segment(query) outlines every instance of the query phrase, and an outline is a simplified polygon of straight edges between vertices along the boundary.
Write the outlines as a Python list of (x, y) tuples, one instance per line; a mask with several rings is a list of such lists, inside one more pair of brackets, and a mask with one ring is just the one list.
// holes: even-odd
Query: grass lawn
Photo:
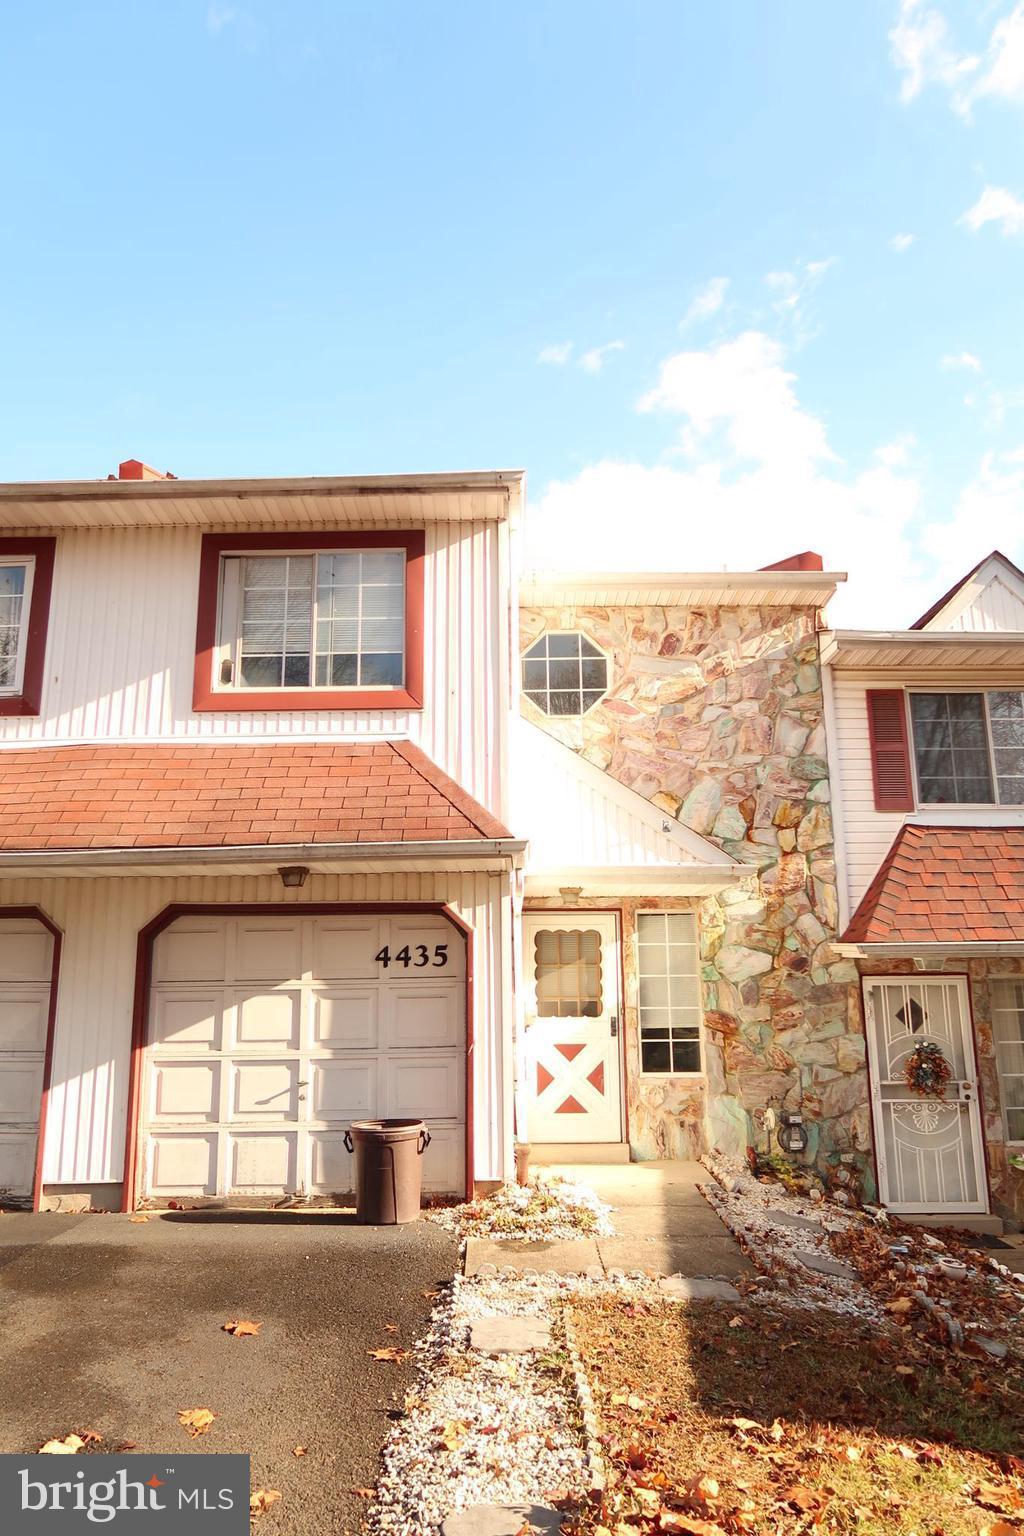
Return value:
[(617, 1536), (744, 1536), (787, 1536), (799, 1532), (855, 1532), (861, 1536), (1009, 1536), (1024, 1529), (1024, 1424), (1024, 1378), (1017, 1363), (989, 1365), (927, 1345), (908, 1331), (829, 1313), (747, 1301), (735, 1304), (639, 1302), (608, 1295), (574, 1300), (571, 1318), (594, 1391), (612, 1477), (597, 1521)]

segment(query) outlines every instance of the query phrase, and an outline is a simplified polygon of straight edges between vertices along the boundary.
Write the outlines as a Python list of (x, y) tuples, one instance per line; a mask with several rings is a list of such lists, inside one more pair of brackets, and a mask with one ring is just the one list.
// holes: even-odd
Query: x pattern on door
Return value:
[(535, 1062), (535, 1090), (537, 1107), (544, 1113), (566, 1115), (602, 1114), (606, 1108), (606, 1076), (605, 1063), (606, 1049), (604, 1043), (559, 1042), (549, 1041), (539, 1046)]

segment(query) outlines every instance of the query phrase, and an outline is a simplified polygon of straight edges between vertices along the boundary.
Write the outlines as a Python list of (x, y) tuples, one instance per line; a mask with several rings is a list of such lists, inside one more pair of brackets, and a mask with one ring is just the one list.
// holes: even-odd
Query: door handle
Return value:
[(617, 1038), (618, 1034), (618, 1017), (615, 1015), (611, 1015), (609, 1021), (610, 1036), (613, 1038)]

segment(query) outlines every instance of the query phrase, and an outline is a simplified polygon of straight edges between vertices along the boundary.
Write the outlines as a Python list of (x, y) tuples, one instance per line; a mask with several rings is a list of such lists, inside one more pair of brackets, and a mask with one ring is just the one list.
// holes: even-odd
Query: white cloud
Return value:
[(1024, 201), (1017, 197), (1006, 188), (987, 185), (974, 205), (963, 213), (958, 222), (967, 226), (972, 232), (976, 232), (988, 223), (993, 222), (999, 225), (1004, 235), (1012, 235), (1024, 232)]
[(229, 25), (238, 18), (238, 11), (230, 6), (222, 6), (212, 3), (208, 7), (206, 20), (207, 28), (214, 36), (218, 35)]
[(568, 362), (573, 349), (573, 343), (569, 341), (563, 343), (546, 345), (541, 348), (537, 357), (537, 363), (555, 366), (563, 366)]
[(583, 353), (579, 361), (580, 367), (586, 371), (595, 374), (600, 372), (604, 365), (607, 355), (625, 349), (625, 342), (621, 340), (616, 340), (601, 346), (594, 347)]
[[(663, 463), (645, 463), (609, 457), (549, 486), (527, 513), (527, 563), (543, 569), (580, 569), (582, 549), (589, 570), (678, 570), (755, 569), (802, 549), (818, 550), (829, 568), (847, 570), (850, 579), (829, 608), (832, 622), (884, 627), (908, 623), (995, 544), (1017, 559), (1024, 550), (1024, 446), (1014, 453), (987, 456), (943, 522), (926, 508), (913, 435), (904, 434), (883, 443), (859, 466), (848, 466), (832, 451), (823, 422), (799, 399), (798, 382), (781, 343), (763, 332), (752, 331), (702, 350), (685, 350), (663, 360), (655, 386), (638, 401), (638, 410), (664, 415), (668, 430)], [(681, 441), (688, 457), (684, 463), (669, 461)]]
[(900, 93), (902, 101), (909, 102), (916, 98), (927, 84), (940, 83), (952, 89), (958, 88), (963, 79), (978, 67), (979, 59), (959, 53), (952, 44), (945, 18), (938, 10), (928, 9), (922, 0), (902, 0), (896, 23), (889, 34), (892, 61), (903, 76)]
[(943, 370), (950, 371), (964, 370), (978, 373), (982, 373), (982, 365), (979, 359), (974, 354), (964, 351), (958, 354), (947, 354), (942, 357), (940, 365)]
[(969, 120), (974, 104), (984, 97), (1024, 103), (1024, 0), (1020, 0), (995, 23), (982, 55), (965, 52), (955, 46), (945, 18), (939, 9), (928, 8), (925, 0), (902, 0), (897, 21), (889, 35), (893, 62), (902, 73), (901, 98), (905, 103), (914, 100), (928, 84), (937, 84), (949, 90), (952, 109)]
[(708, 318), (717, 313), (723, 306), (730, 281), (726, 276), (712, 277), (695, 295), (681, 323), (681, 330), (698, 321)]
[(983, 97), (995, 97), (1011, 101), (1024, 102), (1024, 3), (1018, 3), (1011, 12), (996, 24), (988, 44), (982, 73), (970, 92), (970, 101)]
[(908, 233), (899, 233), (890, 238), (889, 244), (894, 252), (901, 254), (908, 250), (915, 240), (915, 235)]
[(812, 296), (828, 270), (835, 264), (836, 258), (830, 257), (825, 259), (797, 262), (793, 270), (768, 272), (763, 280), (773, 293), (772, 307), (776, 314), (790, 325), (794, 344), (799, 346), (811, 339), (816, 332), (816, 328), (812, 322), (813, 312)]

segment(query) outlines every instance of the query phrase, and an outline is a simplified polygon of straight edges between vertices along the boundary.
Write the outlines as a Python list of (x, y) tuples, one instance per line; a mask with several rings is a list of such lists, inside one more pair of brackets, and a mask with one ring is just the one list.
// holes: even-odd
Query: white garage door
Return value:
[(0, 922), (0, 1197), (21, 1203), (32, 1200), (47, 1030), (54, 938), (42, 924), (32, 919), (5, 919)]
[(353, 1188), (351, 1160), (342, 1137), (351, 1120), (369, 1117), (423, 1117), (434, 1139), (424, 1158), (424, 1189), (461, 1195), (465, 1188), (465, 941), (441, 916), (397, 913), (389, 915), (186, 917), (177, 921), (155, 940), (142, 1106), (143, 1193), (150, 1197), (221, 1195), (345, 1194)]

